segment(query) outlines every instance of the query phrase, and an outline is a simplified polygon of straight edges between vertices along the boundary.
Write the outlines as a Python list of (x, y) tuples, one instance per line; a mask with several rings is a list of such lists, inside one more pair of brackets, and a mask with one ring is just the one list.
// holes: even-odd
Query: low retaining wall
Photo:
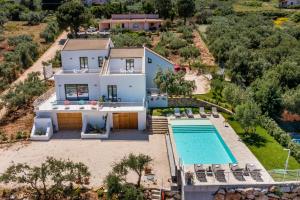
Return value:
[(225, 189), (219, 189), (216, 193), (214, 197), (214, 200), (218, 200), (233, 199), (231, 200), (240, 199), (263, 199), (261, 200), (268, 199), (277, 200), (282, 199), (289, 200), (300, 199), (300, 188), (299, 184), (295, 184), (287, 185), (281, 184), (283, 185), (272, 186), (263, 188), (263, 187), (251, 188), (247, 188)]
[(216, 107), (219, 112), (223, 112), (229, 114), (233, 114), (233, 112), (227, 109), (215, 104), (202, 100), (191, 97), (168, 97), (168, 106), (171, 107), (203, 107), (207, 108)]

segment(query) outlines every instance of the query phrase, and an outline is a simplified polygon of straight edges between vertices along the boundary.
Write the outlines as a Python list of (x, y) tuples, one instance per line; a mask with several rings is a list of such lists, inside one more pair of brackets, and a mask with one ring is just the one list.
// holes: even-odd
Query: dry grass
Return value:
[(40, 32), (44, 30), (47, 25), (46, 23), (42, 23), (38, 25), (34, 26), (29, 26), (28, 27), (27, 22), (19, 21), (10, 21), (5, 24), (4, 35), (4, 37), (7, 38), (12, 36), (16, 36), (24, 34), (27, 34), (32, 36), (34, 41), (39, 44), (39, 52), (42, 53), (46, 51), (51, 44), (46, 44), (42, 38), (40, 38)]

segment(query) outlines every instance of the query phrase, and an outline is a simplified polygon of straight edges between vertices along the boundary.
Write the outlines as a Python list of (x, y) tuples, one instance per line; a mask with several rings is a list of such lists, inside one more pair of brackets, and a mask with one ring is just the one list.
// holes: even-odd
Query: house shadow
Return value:
[(242, 140), (243, 138), (243, 141), (247, 144), (252, 146), (261, 147), (265, 146), (268, 141), (267, 139), (261, 136), (256, 133), (251, 133), (249, 134), (244, 134)]
[(144, 131), (130, 130), (113, 130), (115, 131), (111, 131), (108, 139), (102, 140), (103, 141), (121, 141), (119, 140), (128, 141), (149, 141), (149, 133)]
[(51, 140), (60, 139), (58, 140), (67, 139), (81, 139), (81, 132), (78, 130), (68, 130), (64, 131), (59, 131), (53, 134), (52, 138), (51, 139)]

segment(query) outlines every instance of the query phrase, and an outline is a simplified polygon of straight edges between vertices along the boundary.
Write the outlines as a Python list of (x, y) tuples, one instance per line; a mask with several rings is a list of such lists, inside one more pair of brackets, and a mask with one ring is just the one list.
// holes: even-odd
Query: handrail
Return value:
[(55, 88), (54, 87), (50, 89), (46, 92), (34, 100), (36, 101), (33, 102), (33, 106), (36, 107), (37, 107), (43, 103), (52, 96), (55, 92)]

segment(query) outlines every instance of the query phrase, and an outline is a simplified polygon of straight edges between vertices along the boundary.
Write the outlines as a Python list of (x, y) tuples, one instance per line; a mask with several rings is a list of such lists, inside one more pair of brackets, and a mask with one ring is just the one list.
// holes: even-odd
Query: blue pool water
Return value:
[(214, 126), (206, 123), (202, 123), (202, 125), (187, 125), (183, 125), (179, 123), (171, 123), (173, 133), (175, 140), (177, 152), (184, 164), (222, 164), (235, 163), (237, 162), (235, 158), (230, 150)]

